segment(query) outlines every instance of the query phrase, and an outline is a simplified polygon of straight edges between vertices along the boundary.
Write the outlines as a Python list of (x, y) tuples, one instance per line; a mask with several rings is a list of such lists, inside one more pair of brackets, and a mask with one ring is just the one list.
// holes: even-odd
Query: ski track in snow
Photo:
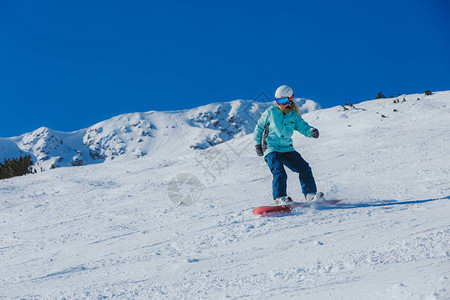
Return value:
[[(263, 160), (255, 155), (251, 135), (201, 151), (189, 151), (177, 157), (151, 156), (133, 160), (114, 161), (81, 167), (61, 168), (33, 175), (0, 181), (1, 231), (0, 298), (49, 299), (73, 298), (204, 299), (450, 299), (450, 202), (449, 163), (450, 91), (428, 96), (408, 95), (405, 103), (392, 104), (392, 99), (363, 102), (345, 112), (339, 107), (309, 113), (303, 117), (322, 132), (317, 141), (295, 134), (294, 146), (311, 165), (320, 190), (326, 191), (329, 198), (343, 199), (343, 205), (297, 209), (291, 214), (268, 217), (255, 216), (250, 212), (254, 207), (271, 203), (271, 175)], [(192, 206), (176, 206), (169, 199), (167, 191), (169, 182), (176, 174), (188, 172), (197, 176), (202, 183), (201, 195)], [(289, 170), (288, 191), (296, 199), (300, 198), (298, 178)]]

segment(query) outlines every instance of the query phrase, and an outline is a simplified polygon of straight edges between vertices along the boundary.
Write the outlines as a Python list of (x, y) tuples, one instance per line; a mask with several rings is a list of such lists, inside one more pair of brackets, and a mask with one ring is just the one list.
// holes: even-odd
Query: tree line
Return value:
[(30, 155), (25, 155), (18, 158), (5, 158), (3, 162), (0, 162), (0, 179), (4, 179), (27, 174), (35, 173), (35, 170), (31, 167), (33, 166), (33, 162)]

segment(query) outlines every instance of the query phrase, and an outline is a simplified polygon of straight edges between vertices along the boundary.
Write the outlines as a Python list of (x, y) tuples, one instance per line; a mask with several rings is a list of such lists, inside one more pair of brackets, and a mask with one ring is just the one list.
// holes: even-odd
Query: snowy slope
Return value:
[[(256, 217), (250, 212), (254, 206), (271, 204), (271, 175), (264, 161), (255, 155), (251, 135), (244, 135), (202, 151), (181, 151), (175, 156), (161, 152), (136, 159), (115, 160), (109, 163), (57, 169), (37, 174), (0, 181), (0, 201), (2, 213), (0, 255), (0, 298), (48, 299), (74, 298), (197, 299), (450, 299), (450, 131), (450, 92), (440, 92), (431, 96), (407, 95), (400, 97), (400, 104), (387, 99), (364, 102), (349, 108), (337, 107), (304, 114), (305, 120), (320, 129), (321, 135), (317, 141), (295, 134), (294, 146), (311, 165), (319, 187), (331, 198), (344, 199), (345, 205), (336, 207), (300, 209), (288, 216)], [(301, 198), (298, 179), (289, 171), (288, 193), (297, 200)], [(192, 205), (177, 206), (171, 202), (179, 197), (194, 200)]]
[[(204, 149), (229, 140), (237, 136), (251, 133), (260, 115), (271, 103), (248, 100), (236, 100), (231, 102), (215, 103), (188, 110), (165, 112), (150, 111), (143, 113), (133, 113), (120, 115), (94, 125), (89, 128), (69, 133), (57, 131), (44, 127), (18, 137), (10, 138), (0, 138), (0, 162), (5, 158), (18, 157), (25, 154), (31, 155), (38, 171), (47, 170), (53, 167), (79, 166), (119, 158), (137, 158), (148, 155), (167, 154), (175, 155), (188, 149)], [(304, 113), (320, 108), (319, 104), (311, 100), (297, 98), (296, 102)]]

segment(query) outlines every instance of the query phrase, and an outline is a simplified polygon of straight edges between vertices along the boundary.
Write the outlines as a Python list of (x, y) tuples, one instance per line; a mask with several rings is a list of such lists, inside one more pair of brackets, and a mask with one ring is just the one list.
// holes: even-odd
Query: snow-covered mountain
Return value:
[[(93, 126), (90, 138), (82, 131), (68, 135), (107, 147), (89, 148), (82, 158), (92, 150), (107, 157), (121, 149), (130, 154), (130, 159), (116, 159), (107, 163), (57, 169), (0, 181), (0, 271), (0, 298), (11, 299), (359, 299), (450, 299), (450, 90), (427, 96), (423, 94), (405, 95), (392, 99), (382, 99), (313, 111), (303, 115), (305, 120), (320, 130), (320, 138), (313, 139), (294, 133), (294, 146), (311, 165), (318, 187), (329, 199), (343, 199), (341, 206), (301, 208), (289, 215), (262, 217), (252, 215), (253, 207), (273, 204), (271, 189), (272, 176), (264, 160), (255, 154), (251, 133), (242, 135), (203, 150), (193, 151), (189, 146), (208, 143), (206, 139), (182, 140), (183, 133), (190, 138), (219, 134), (210, 118), (198, 113), (215, 112), (215, 108), (177, 112), (177, 122), (170, 123), (196, 132), (184, 131), (164, 127), (173, 114), (165, 114), (166, 120), (157, 113), (144, 114), (147, 126), (138, 122), (144, 118), (139, 114), (123, 115)], [(20, 145), (44, 153), (72, 147), (64, 135), (42, 129), (39, 137), (53, 142), (38, 144), (31, 135)], [(288, 170), (288, 192), (296, 201), (302, 198), (297, 175)], [(134, 159), (136, 145), (148, 142), (154, 154)], [(152, 145), (150, 140), (162, 137), (166, 132), (168, 144)], [(173, 155), (169, 144), (178, 142), (184, 147)], [(12, 148), (17, 141), (3, 138), (2, 144)], [(122, 148), (114, 136), (123, 140), (126, 147)], [(195, 126), (196, 116), (205, 123)], [(181, 197), (187, 205), (175, 205)]]
[[(251, 133), (260, 115), (271, 103), (248, 100), (236, 100), (231, 102), (215, 103), (188, 110), (163, 112), (153, 111), (142, 113), (133, 113), (120, 115), (94, 125), (89, 128), (69, 133), (57, 131), (43, 127), (15, 138), (0, 138), (0, 162), (5, 158), (16, 157), (25, 154), (30, 154), (35, 162), (37, 171), (47, 170), (53, 167), (70, 166), (77, 166), (110, 160), (119, 157), (138, 158), (146, 155), (171, 154), (189, 149), (204, 149), (227, 141), (237, 136)], [(321, 108), (315, 101), (303, 99), (295, 99), (303, 113)]]

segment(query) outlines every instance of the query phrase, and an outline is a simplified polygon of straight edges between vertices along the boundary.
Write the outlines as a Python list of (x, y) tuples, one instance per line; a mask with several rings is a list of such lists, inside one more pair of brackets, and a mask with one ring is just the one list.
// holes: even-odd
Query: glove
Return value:
[(262, 156), (264, 155), (262, 147), (262, 145), (255, 145), (255, 149), (258, 156)]
[(317, 138), (319, 137), (319, 133), (318, 129), (314, 128), (313, 127), (310, 131), (311, 135), (313, 138)]

